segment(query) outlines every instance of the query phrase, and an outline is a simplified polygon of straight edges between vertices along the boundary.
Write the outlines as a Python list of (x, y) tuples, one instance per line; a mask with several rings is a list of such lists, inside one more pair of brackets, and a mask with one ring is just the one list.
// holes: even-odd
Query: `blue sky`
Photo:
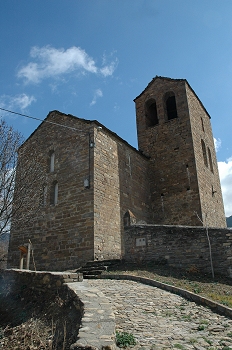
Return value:
[[(0, 64), (0, 107), (27, 114), (43, 120), (50, 110), (57, 110), (87, 119), (96, 119), (137, 148), (134, 99), (156, 75), (174, 78), (186, 78), (211, 116), (212, 125), (217, 147), (217, 154), (226, 212), (227, 216), (232, 215), (232, 149), (231, 145), (232, 115), (231, 103), (232, 85), (232, 0), (226, 0), (67, 0), (9, 0), (0, 2), (0, 43), (1, 47)], [(8, 123), (28, 137), (39, 124), (39, 122), (1, 112)]]

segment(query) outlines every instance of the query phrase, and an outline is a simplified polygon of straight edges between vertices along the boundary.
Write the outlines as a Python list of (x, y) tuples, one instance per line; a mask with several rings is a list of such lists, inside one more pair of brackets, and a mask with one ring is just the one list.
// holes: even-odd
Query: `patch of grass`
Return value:
[(219, 342), (220, 345), (225, 347), (222, 348), (222, 350), (228, 350), (226, 349), (231, 350), (231, 347), (226, 346), (225, 343), (229, 341), (227, 339), (223, 339), (223, 337)]
[(182, 318), (184, 321), (191, 321), (191, 315), (189, 314), (187, 315), (183, 315)]
[(209, 321), (204, 319), (202, 319), (201, 321), (200, 319), (200, 324), (208, 325), (209, 323)]
[(173, 286), (175, 286), (175, 283), (171, 281), (163, 280), (162, 280), (159, 282)]
[(190, 338), (189, 342), (191, 343), (189, 344), (193, 344), (197, 342), (197, 339), (193, 338)]
[(202, 337), (205, 341), (206, 342), (210, 345), (214, 344), (213, 343), (211, 340), (206, 338), (207, 337)]
[(134, 334), (132, 334), (125, 332), (120, 332), (116, 331), (116, 345), (120, 347), (125, 347), (129, 346), (136, 345), (136, 341), (133, 335)]
[(162, 314), (164, 314), (164, 316), (171, 317), (173, 314), (174, 313), (170, 311), (166, 311)]
[(155, 311), (143, 311), (142, 313), (146, 314), (150, 314), (157, 315), (157, 312)]
[(232, 337), (232, 332), (230, 332), (228, 333), (227, 334), (228, 337)]
[(209, 297), (212, 299), (217, 302), (229, 307), (232, 307), (232, 296), (230, 295), (224, 295), (217, 293), (213, 292), (215, 293), (211, 293), (210, 292)]
[(176, 306), (176, 308), (182, 311), (186, 310), (185, 309), (185, 306), (181, 305), (180, 306)]
[(198, 331), (203, 331), (205, 329), (205, 325), (201, 324), (198, 326)]
[(174, 348), (180, 349), (184, 350), (185, 348), (182, 344), (176, 343), (178, 344), (174, 344)]

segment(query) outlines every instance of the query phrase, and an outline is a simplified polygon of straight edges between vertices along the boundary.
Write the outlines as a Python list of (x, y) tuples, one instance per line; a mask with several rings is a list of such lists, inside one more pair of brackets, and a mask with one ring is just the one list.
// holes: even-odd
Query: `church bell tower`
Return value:
[(151, 200), (151, 220), (154, 224), (185, 225), (195, 226), (226, 227), (225, 217), (220, 183), (216, 155), (209, 114), (193, 90), (185, 79), (173, 79), (156, 76), (139, 96), (135, 98), (138, 141), (138, 146), (141, 151), (150, 158), (149, 163), (148, 186), (150, 186)]

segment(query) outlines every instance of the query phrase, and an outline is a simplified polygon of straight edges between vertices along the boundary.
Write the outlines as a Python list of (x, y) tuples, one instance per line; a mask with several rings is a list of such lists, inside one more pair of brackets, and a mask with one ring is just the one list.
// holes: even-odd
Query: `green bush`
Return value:
[(135, 345), (136, 343), (136, 341), (133, 335), (126, 332), (120, 332), (116, 331), (116, 342), (117, 346), (122, 347), (126, 347), (131, 345)]
[(205, 328), (206, 327), (202, 324), (198, 326), (198, 331), (203, 331)]

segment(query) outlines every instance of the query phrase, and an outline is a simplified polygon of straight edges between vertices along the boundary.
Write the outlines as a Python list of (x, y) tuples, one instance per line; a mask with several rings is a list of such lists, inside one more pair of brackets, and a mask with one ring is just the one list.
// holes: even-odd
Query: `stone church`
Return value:
[(19, 192), (20, 183), (16, 178), (15, 201), (20, 197), (25, 199), (13, 220), (11, 230), (8, 267), (19, 267), (19, 246), (30, 241), (33, 247), (33, 258), (38, 270), (62, 270), (75, 268), (90, 260), (122, 258), (124, 253), (124, 226), (152, 224), (160, 225), (226, 227), (225, 217), (210, 117), (199, 98), (185, 79), (173, 79), (156, 76), (135, 100), (138, 142), (138, 150), (133, 147), (99, 122), (82, 119), (53, 110), (19, 149), (19, 160), (17, 174), (27, 171), (26, 176), (27, 185), (23, 194)]

